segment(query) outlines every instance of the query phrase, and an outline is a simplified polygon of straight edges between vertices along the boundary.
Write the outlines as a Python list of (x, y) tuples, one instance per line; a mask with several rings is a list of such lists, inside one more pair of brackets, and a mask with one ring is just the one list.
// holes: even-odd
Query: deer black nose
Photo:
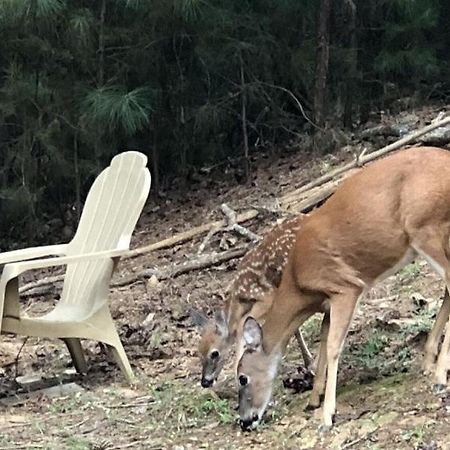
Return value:
[(253, 420), (252, 419), (248, 419), (242, 420), (241, 418), (240, 423), (240, 425), (243, 430), (249, 430), (253, 422)]
[(211, 379), (202, 378), (201, 381), (201, 385), (203, 388), (207, 388), (212, 386), (213, 384), (213, 380)]
[(241, 419), (240, 421), (240, 425), (243, 430), (249, 430), (253, 423), (257, 421), (258, 421), (259, 418), (257, 414), (255, 413), (252, 417), (252, 418), (242, 420), (244, 419)]

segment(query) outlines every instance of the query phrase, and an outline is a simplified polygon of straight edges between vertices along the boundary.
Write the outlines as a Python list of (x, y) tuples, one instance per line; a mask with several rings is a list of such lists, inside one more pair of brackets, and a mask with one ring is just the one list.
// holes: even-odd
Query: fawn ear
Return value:
[(245, 348), (251, 350), (255, 351), (259, 349), (262, 345), (262, 331), (261, 327), (256, 320), (252, 316), (248, 316), (244, 322), (243, 331), (243, 337)]
[(206, 316), (201, 312), (195, 309), (191, 309), (190, 312), (190, 316), (192, 320), (194, 325), (199, 328), (202, 329), (208, 324), (209, 320), (207, 316)]
[(225, 313), (222, 309), (218, 309), (214, 311), (214, 316), (216, 324), (217, 329), (219, 333), (222, 337), (228, 337), (229, 331)]

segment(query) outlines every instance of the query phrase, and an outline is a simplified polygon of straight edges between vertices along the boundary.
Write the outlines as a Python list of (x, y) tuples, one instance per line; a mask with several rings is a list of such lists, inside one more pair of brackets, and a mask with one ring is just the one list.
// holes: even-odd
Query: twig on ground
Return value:
[(248, 229), (242, 226), (237, 223), (237, 213), (226, 204), (224, 203), (221, 205), (221, 209), (227, 220), (227, 229), (234, 231), (239, 234), (249, 239), (254, 242), (256, 242), (262, 239), (262, 237), (254, 233)]
[(222, 228), (219, 227), (215, 227), (217, 228), (211, 228), (200, 245), (198, 251), (197, 250), (197, 255), (200, 255), (205, 249), (207, 245), (213, 236)]
[(343, 445), (340, 450), (344, 450), (352, 447), (359, 443), (368, 439), (376, 432), (379, 430), (379, 427), (376, 427), (376, 428), (365, 435), (348, 443)]
[(27, 336), (26, 336), (21, 346), (20, 347), (18, 352), (15, 358), (14, 363), (15, 373), (15, 377), (13, 378), (17, 378), (18, 376), (18, 366), (20, 355), (23, 349), (27, 342), (29, 337)]
[[(111, 447), (111, 450), (115, 449), (119, 449), (130, 448), (135, 446), (138, 444), (142, 444), (145, 439), (140, 439), (142, 440), (138, 440), (128, 443), (129, 444), (124, 444), (117, 446)], [(146, 447), (144, 448), (148, 448), (150, 447)]]
[(164, 266), (160, 269), (147, 269), (128, 277), (125, 277), (116, 281), (111, 284), (112, 287), (127, 285), (139, 280), (149, 278), (154, 275), (159, 280), (169, 279), (182, 274), (220, 264), (229, 260), (243, 256), (248, 250), (248, 246), (243, 246), (224, 252), (201, 256), (193, 260), (188, 260), (182, 263)]

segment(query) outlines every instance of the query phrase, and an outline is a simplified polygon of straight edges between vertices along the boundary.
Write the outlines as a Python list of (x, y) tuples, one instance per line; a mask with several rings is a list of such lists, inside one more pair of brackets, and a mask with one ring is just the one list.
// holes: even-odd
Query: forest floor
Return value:
[[(75, 382), (79, 392), (67, 390), (55, 398), (39, 392), (25, 397), (15, 380), (17, 376), (62, 376), (72, 364), (63, 342), (31, 338), (25, 341), (23, 337), (3, 336), (0, 348), (0, 449), (201, 449), (410, 449), (434, 450), (450, 448), (450, 393), (436, 395), (431, 391), (432, 380), (420, 374), (424, 340), (433, 322), (443, 294), (444, 285), (422, 260), (418, 259), (373, 289), (361, 303), (350, 330), (339, 369), (336, 425), (327, 435), (317, 433), (319, 422), (318, 413), (304, 411), (309, 392), (297, 394), (283, 386), (282, 380), (296, 375), (301, 360), (297, 346), (292, 342), (284, 359), (274, 394), (274, 403), (259, 430), (243, 433), (237, 423), (237, 397), (230, 365), (226, 367), (216, 387), (212, 390), (200, 388), (200, 368), (196, 350), (199, 336), (188, 315), (188, 309), (193, 306), (209, 312), (221, 304), (223, 289), (232, 279), (238, 260), (200, 271), (192, 272), (164, 282), (138, 282), (111, 291), (111, 309), (127, 353), (138, 379), (134, 386), (128, 386), (102, 346), (92, 342), (84, 342), (90, 371), (83, 377), (64, 375)], [(260, 156), (253, 161), (253, 179), (248, 185), (238, 185), (226, 173), (196, 182), (181, 194), (169, 194), (162, 200), (150, 200), (136, 230), (132, 244), (134, 248), (161, 239), (219, 217), (218, 206), (223, 202), (240, 211), (274, 198), (354, 157), (355, 148), (351, 141), (333, 156), (310, 155), (295, 147), (269, 155)], [(157, 267), (194, 257), (204, 235), (184, 244), (122, 261), (115, 277), (127, 276), (144, 268)], [(320, 317), (313, 317), (303, 327), (305, 337), (313, 352), (317, 351)], [(30, 312), (43, 311), (51, 307), (57, 292), (50, 297), (25, 299), (23, 307)], [(227, 233), (218, 233), (205, 251), (218, 250), (220, 238), (230, 247), (243, 239)], [(263, 233), (275, 223), (276, 217), (268, 214), (266, 218), (246, 224), (254, 232)], [(425, 110), (414, 114), (426, 116), (432, 112)], [(381, 147), (385, 140), (373, 144)], [(403, 116), (392, 119), (400, 122)]]

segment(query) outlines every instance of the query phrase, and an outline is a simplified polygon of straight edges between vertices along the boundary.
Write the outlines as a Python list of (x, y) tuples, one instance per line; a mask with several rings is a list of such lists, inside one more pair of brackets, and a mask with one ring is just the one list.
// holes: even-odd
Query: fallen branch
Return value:
[(358, 158), (358, 161), (353, 161), (338, 168), (302, 186), (296, 190), (289, 193), (282, 197), (281, 202), (285, 201), (287, 199), (309, 190), (335, 178), (352, 169), (365, 164), (414, 141), (423, 135), (435, 129), (450, 123), (450, 116), (442, 120), (433, 123), (395, 142), (376, 151), (370, 153), (362, 157)]
[[(226, 220), (220, 220), (207, 223), (178, 234), (158, 242), (150, 244), (146, 246), (131, 250), (125, 254), (123, 258), (131, 258), (157, 250), (174, 246), (174, 245), (183, 243), (197, 236), (207, 232), (213, 228), (221, 228), (226, 226)], [(237, 215), (236, 219), (236, 223), (242, 223), (253, 219), (258, 216), (259, 212), (252, 209)]]
[(123, 278), (112, 282), (111, 287), (117, 287), (130, 284), (134, 282), (149, 278), (154, 276), (159, 280), (163, 280), (175, 277), (187, 273), (191, 271), (213, 266), (242, 256), (248, 251), (248, 245), (223, 252), (200, 256), (199, 258), (194, 259), (190, 259), (182, 263), (173, 265), (168, 265), (159, 269), (147, 269), (128, 277)]
[(33, 289), (33, 290), (42, 286), (46, 286), (50, 284), (53, 284), (64, 281), (64, 275), (56, 275), (58, 276), (54, 276), (40, 279), (36, 281), (25, 284), (19, 288), (19, 294), (21, 294)]
[[(249, 246), (243, 246), (228, 251), (201, 256), (195, 259), (189, 259), (185, 262), (173, 265), (167, 265), (158, 269), (147, 269), (129, 276), (113, 280), (110, 286), (114, 288), (131, 284), (135, 282), (144, 280), (155, 276), (159, 281), (169, 279), (196, 270), (207, 268), (243, 256), (247, 251)], [(38, 296), (48, 294), (53, 292), (53, 285), (41, 286), (37, 288), (30, 287), (24, 296)]]
[[(238, 217), (237, 213), (225, 203), (221, 205), (221, 212), (225, 215), (227, 223), (224, 229), (226, 231), (233, 231), (245, 237), (254, 242), (256, 242), (262, 239), (262, 237), (254, 233), (245, 227), (242, 226), (237, 223)], [(203, 253), (207, 245), (211, 239), (216, 233), (222, 229), (222, 227), (212, 227), (209, 231), (200, 245), (196, 255), (199, 255)]]
[(198, 255), (202, 254), (205, 249), (207, 245), (211, 239), (217, 232), (221, 230), (221, 228), (211, 228), (206, 236), (200, 245), (198, 251), (197, 250), (197, 255)]
[(333, 179), (296, 196), (291, 196), (284, 198), (281, 203), (282, 208), (295, 211), (297, 213), (301, 212), (306, 213), (332, 195), (340, 183), (346, 178), (361, 170), (358, 168), (349, 170), (337, 179)]
[(16, 379), (18, 376), (18, 365), (20, 356), (22, 351), (28, 340), (28, 336), (26, 336), (22, 344), (19, 349), (14, 361), (14, 369), (15, 373), (14, 378)]
[(406, 125), (398, 124), (382, 124), (365, 129), (359, 133), (359, 139), (368, 139), (376, 137), (401, 137), (405, 133), (406, 129)]
[(226, 204), (225, 203), (220, 206), (222, 211), (225, 215), (228, 221), (227, 228), (229, 230), (235, 231), (237, 233), (249, 239), (254, 242), (256, 242), (262, 239), (262, 237), (254, 233), (248, 229), (238, 224), (237, 223), (237, 213)]

